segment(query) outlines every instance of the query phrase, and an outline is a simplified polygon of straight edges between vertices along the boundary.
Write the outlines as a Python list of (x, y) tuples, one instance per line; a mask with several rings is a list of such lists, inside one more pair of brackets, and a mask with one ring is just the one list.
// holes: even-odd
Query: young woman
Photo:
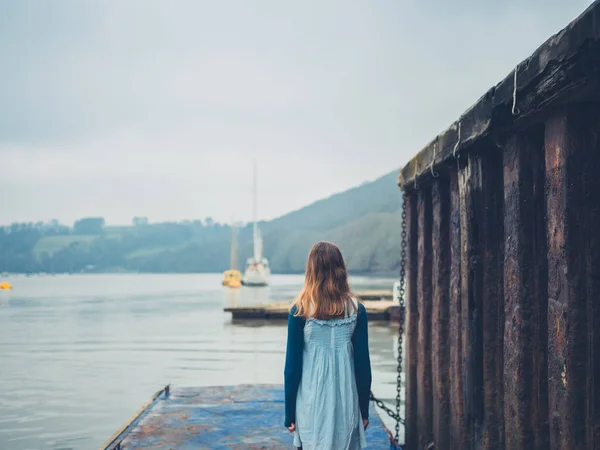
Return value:
[(304, 287), (292, 306), (288, 318), (288, 334), (284, 376), (285, 382), (285, 425), (294, 436), (294, 445), (305, 450), (351, 450), (366, 448), (365, 431), (368, 425), (371, 372), (368, 339), (367, 314), (364, 306), (353, 297), (350, 290), (344, 261), (338, 246), (327, 242), (318, 242), (310, 251), (307, 264)]

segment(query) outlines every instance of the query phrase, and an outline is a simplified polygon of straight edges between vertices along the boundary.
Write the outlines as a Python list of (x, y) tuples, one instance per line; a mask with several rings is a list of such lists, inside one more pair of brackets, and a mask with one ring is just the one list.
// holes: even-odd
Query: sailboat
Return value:
[(233, 288), (237, 288), (241, 287), (241, 281), (242, 277), (240, 272), (237, 268), (238, 257), (237, 248), (237, 232), (235, 224), (232, 224), (231, 258), (230, 265), (231, 268), (223, 273), (223, 280), (222, 284), (229, 287)]
[(254, 164), (254, 178), (253, 201), (253, 256), (247, 259), (244, 276), (241, 283), (245, 286), (267, 286), (270, 275), (270, 270), (268, 261), (263, 254), (263, 245), (262, 238), (257, 221), (257, 180), (256, 161)]

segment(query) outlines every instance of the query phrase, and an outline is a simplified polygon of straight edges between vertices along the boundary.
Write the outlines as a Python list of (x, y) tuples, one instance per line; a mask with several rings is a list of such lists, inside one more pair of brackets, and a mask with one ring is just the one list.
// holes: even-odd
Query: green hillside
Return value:
[(311, 246), (318, 240), (326, 240), (334, 242), (340, 246), (346, 259), (349, 270), (356, 272), (381, 272), (394, 271), (399, 267), (401, 194), (396, 184), (396, 171), (374, 181), (335, 195), (261, 225), (264, 237), (265, 253), (270, 260), (273, 270), (284, 272), (303, 272), (306, 257)]
[(73, 245), (90, 245), (88, 244), (98, 237), (97, 236), (91, 235), (59, 235), (55, 236), (43, 236), (35, 245), (33, 249), (33, 253), (36, 259), (41, 259), (46, 255), (50, 256), (64, 248)]
[[(229, 252), (231, 240), (230, 226), (214, 223), (210, 220), (150, 224), (143, 218), (136, 218), (131, 227), (105, 227), (103, 218), (86, 218), (77, 222), (73, 228), (57, 224), (14, 224), (0, 229), (0, 271), (23, 272), (135, 271), (140, 272), (219, 272), (229, 268)], [(327, 240), (337, 243), (344, 253), (349, 270), (356, 273), (397, 271), (399, 265), (401, 193), (396, 184), (396, 171), (373, 181), (332, 196), (268, 222), (260, 223), (264, 244), (264, 251), (274, 273), (302, 273), (309, 249), (317, 240)], [(240, 267), (252, 251), (251, 229), (250, 224), (239, 231)]]
[(323, 231), (333, 229), (356, 219), (372, 213), (387, 213), (399, 211), (401, 207), (401, 195), (396, 183), (397, 177), (397, 172), (392, 172), (372, 182), (366, 183), (330, 197), (316, 202), (299, 210), (287, 214), (264, 225), (264, 232), (273, 229), (290, 229), (297, 228)]

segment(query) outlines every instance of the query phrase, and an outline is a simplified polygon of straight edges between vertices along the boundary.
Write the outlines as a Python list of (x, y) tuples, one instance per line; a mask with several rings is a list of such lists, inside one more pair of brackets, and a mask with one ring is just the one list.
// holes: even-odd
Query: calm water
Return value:
[[(231, 290), (220, 287), (221, 275), (88, 275), (80, 276), (10, 277), (14, 290), (0, 293), (0, 450), (46, 449), (88, 449), (100, 447), (153, 393), (169, 383), (175, 386), (221, 385), (247, 383), (282, 383), (286, 332), (285, 322), (232, 323), (230, 315), (222, 311), (223, 305), (282, 300), (293, 297), (303, 281), (302, 276), (273, 276), (270, 288)], [(375, 395), (385, 398), (395, 398), (395, 334), (393, 326), (370, 324), (370, 335)], [(392, 280), (354, 278), (353, 289), (391, 287)]]

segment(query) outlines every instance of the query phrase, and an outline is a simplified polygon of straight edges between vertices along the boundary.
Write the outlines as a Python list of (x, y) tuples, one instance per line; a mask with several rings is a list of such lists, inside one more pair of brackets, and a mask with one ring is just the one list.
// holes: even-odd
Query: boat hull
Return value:
[(244, 286), (249, 287), (264, 287), (268, 286), (268, 283), (264, 281), (262, 282), (255, 282), (242, 280), (241, 284)]
[(267, 264), (263, 263), (256, 263), (253, 261), (249, 261), (249, 263), (243, 277), (242, 282), (243, 286), (262, 287), (267, 286), (269, 280), (270, 274), (270, 270)]

